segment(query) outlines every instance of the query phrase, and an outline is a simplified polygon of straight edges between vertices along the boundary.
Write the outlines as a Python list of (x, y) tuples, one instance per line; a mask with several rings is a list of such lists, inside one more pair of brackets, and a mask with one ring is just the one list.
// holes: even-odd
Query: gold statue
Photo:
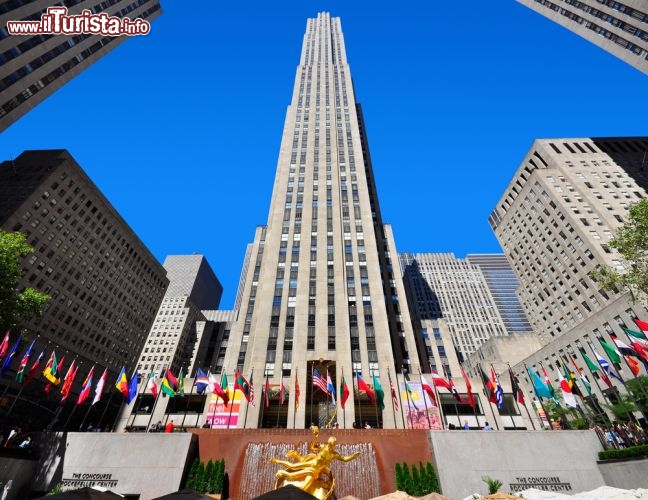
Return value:
[(271, 463), (280, 465), (286, 469), (276, 472), (277, 479), (275, 489), (288, 485), (293, 485), (321, 500), (325, 500), (333, 498), (335, 482), (330, 470), (329, 466), (333, 460), (348, 462), (360, 456), (360, 451), (348, 456), (341, 456), (335, 449), (337, 441), (332, 435), (325, 444), (318, 443), (319, 431), (318, 426), (312, 426), (311, 431), (314, 437), (310, 445), (312, 452), (302, 456), (295, 450), (290, 450), (285, 457), (294, 461), (289, 461), (272, 458)]

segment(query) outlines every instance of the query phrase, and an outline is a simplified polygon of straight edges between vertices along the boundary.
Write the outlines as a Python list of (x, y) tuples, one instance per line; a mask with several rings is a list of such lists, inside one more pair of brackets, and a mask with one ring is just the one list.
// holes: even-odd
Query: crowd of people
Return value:
[(627, 424), (614, 421), (612, 425), (608, 427), (602, 427), (597, 425), (591, 427), (597, 434), (601, 442), (606, 449), (621, 449), (637, 445), (648, 444), (648, 433), (640, 426), (636, 424)]

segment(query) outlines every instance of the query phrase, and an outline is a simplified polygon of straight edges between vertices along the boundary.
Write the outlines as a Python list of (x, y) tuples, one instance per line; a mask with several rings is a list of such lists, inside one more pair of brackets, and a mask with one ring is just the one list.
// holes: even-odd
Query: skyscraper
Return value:
[(542, 15), (568, 29), (626, 62), (642, 72), (648, 74), (648, 8), (644, 0), (625, 0), (621, 2), (609, 0), (517, 0)]
[[(479, 346), (491, 337), (508, 335), (502, 318), (486, 279), (480, 268), (468, 260), (457, 258), (451, 253), (405, 253), (399, 255), (408, 294), (408, 303), (416, 310), (415, 315), (436, 340), (441, 340), (435, 330), (447, 326), (448, 340), (443, 347), (442, 364), (446, 372), (451, 368), (453, 376), (459, 376), (458, 367), (446, 359), (456, 350), (462, 360), (475, 352)], [(426, 321), (443, 319), (443, 325), (430, 324)]]
[[(323, 13), (308, 21), (291, 102), (286, 117), (267, 225), (257, 229), (250, 253), (239, 315), (232, 329), (224, 369), (232, 372), (237, 369), (253, 379), (258, 399), (263, 380), (291, 388), (289, 405), (272, 404), (269, 409), (242, 405), (243, 419), (237, 426), (255, 427), (283, 425), (302, 427), (309, 422), (329, 423), (335, 420), (349, 427), (353, 421), (368, 420), (389, 427), (394, 426), (394, 412), (378, 413), (363, 393), (349, 398), (344, 408), (332, 405), (332, 398), (313, 386), (312, 376), (316, 370), (324, 379), (329, 376), (337, 391), (343, 376), (353, 395), (353, 374), (360, 374), (365, 382), (374, 386), (374, 378), (384, 388), (389, 386), (389, 378), (402, 371), (417, 372), (420, 359), (407, 308), (391, 228), (382, 221), (360, 105), (356, 102), (339, 19)], [(300, 384), (299, 408), (295, 404), (295, 378)]]
[(465, 257), (470, 263), (478, 266), (485, 278), (488, 287), (494, 299), (507, 331), (510, 335), (515, 334), (530, 333), (532, 329), (517, 296), (517, 290), (519, 286), (519, 281), (504, 254), (469, 254)]
[[(48, 356), (52, 350), (67, 358), (66, 369), (72, 358), (81, 366), (79, 380), (93, 364), (107, 368), (112, 380), (123, 366), (133, 369), (168, 284), (164, 269), (66, 150), (26, 151), (14, 160), (0, 163), (0, 227), (7, 231), (22, 231), (35, 253), (23, 257), (21, 264), (26, 273), (18, 288), (32, 286), (46, 293), (51, 297), (42, 316), (29, 322), (26, 340), (37, 338), (32, 358), (44, 349)], [(30, 394), (39, 384), (33, 383), (21, 394), (23, 404), (16, 405), (14, 417), (21, 414), (41, 421), (31, 423), (35, 428), (48, 423), (59, 406), (56, 398), (42, 398), (42, 386), (38, 387), (37, 396)], [(36, 401), (41, 409), (36, 413), (27, 401)], [(13, 387), (6, 396), (12, 397)]]
[[(48, 0), (37, 0), (28, 2), (0, 1), (0, 133), (35, 106), (129, 37), (125, 35), (117, 36), (107, 36), (86, 34), (64, 35), (41, 34), (37, 35), (9, 35), (7, 22), (21, 20), (37, 21), (55, 2)], [(93, 14), (103, 13), (119, 18), (128, 17), (132, 20), (138, 18), (151, 21), (162, 13), (159, 0), (142, 0), (135, 2), (128, 0), (116, 0), (100, 3), (90, 0), (76, 0), (58, 3), (68, 7), (68, 15), (77, 15), (88, 8)]]

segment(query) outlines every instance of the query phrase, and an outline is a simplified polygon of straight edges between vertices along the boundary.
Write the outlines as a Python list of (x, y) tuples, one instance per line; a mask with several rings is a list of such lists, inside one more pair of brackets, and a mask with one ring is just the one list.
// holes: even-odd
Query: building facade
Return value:
[(626, 62), (643, 73), (648, 74), (648, 8), (644, 0), (624, 0), (620, 2), (611, 0), (516, 0), (524, 5), (573, 32)]
[[(243, 427), (284, 426), (302, 428), (310, 422), (350, 427), (352, 422), (369, 420), (375, 425), (394, 426), (394, 412), (377, 413), (364, 393), (351, 396), (343, 409), (333, 405), (330, 396), (313, 387), (313, 374), (328, 375), (338, 390), (343, 378), (353, 394), (354, 375), (359, 374), (367, 384), (388, 387), (396, 373), (419, 371), (419, 347), (412, 331), (391, 229), (382, 222), (361, 109), (355, 97), (339, 19), (324, 13), (308, 20), (292, 98), (286, 118), (267, 225), (257, 229), (250, 253), (238, 319), (232, 328), (224, 366), (230, 381), (236, 368), (258, 384), (266, 378), (269, 385), (291, 387), (289, 404), (281, 406), (273, 402), (267, 410), (243, 404)], [(300, 385), (299, 401), (295, 404), (296, 384)]]
[(509, 335), (531, 333), (532, 329), (525, 312), (520, 303), (517, 294), (519, 282), (505, 255), (501, 254), (469, 254), (465, 257), (467, 261), (478, 266), (484, 276), (488, 287), (491, 292), (497, 308), (504, 322), (505, 327)]
[[(34, 253), (24, 257), (21, 263), (26, 272), (18, 288), (31, 286), (51, 296), (42, 316), (26, 324), (28, 332), (23, 339), (23, 351), (31, 339), (36, 339), (32, 359), (43, 349), (47, 357), (55, 349), (59, 360), (65, 355), (68, 364), (73, 358), (80, 367), (79, 383), (94, 364), (96, 378), (105, 367), (113, 380), (122, 367), (134, 368), (168, 283), (164, 269), (66, 150), (26, 151), (14, 160), (0, 163), (0, 226), (6, 231), (21, 231), (27, 235), (27, 241), (34, 249)], [(24, 404), (17, 404), (16, 414), (29, 410), (28, 401), (30, 390), (38, 385), (38, 396), (42, 396), (42, 385), (33, 383), (23, 393)], [(38, 404), (58, 408), (58, 401), (51, 397)], [(9, 397), (14, 397), (19, 388), (10, 388)], [(78, 393), (78, 384), (73, 387), (73, 393)]]
[(639, 303), (633, 303), (628, 294), (604, 291), (588, 274), (598, 265), (603, 264), (622, 270), (626, 264), (608, 242), (625, 219), (630, 205), (646, 197), (648, 138), (572, 139), (552, 139), (535, 141), (491, 215), (490, 223), (520, 281), (520, 298), (535, 332), (542, 341), (543, 348), (513, 368), (523, 377), (527, 376), (525, 366), (540, 373), (546, 370), (551, 380), (558, 381), (558, 371), (583, 369), (591, 382), (594, 397), (586, 398), (593, 412), (601, 412), (602, 400), (613, 403), (619, 392), (625, 392), (622, 381), (612, 378), (610, 387), (603, 383), (599, 384), (601, 370), (588, 371), (586, 357), (596, 365), (598, 355), (607, 360), (621, 379), (634, 378), (630, 365), (623, 361), (615, 365), (605, 351), (602, 342), (614, 346), (614, 336), (628, 345), (632, 342), (623, 329), (638, 330), (632, 319), (648, 317), (648, 311)]
[[(448, 352), (456, 351), (460, 361), (475, 352), (481, 344), (490, 338), (508, 335), (502, 316), (484, 274), (479, 267), (468, 260), (456, 258), (453, 253), (424, 253), (399, 255), (410, 306), (416, 310), (414, 314), (422, 321), (442, 318), (447, 326), (451, 341), (449, 345), (444, 346), (442, 359), (448, 359)], [(449, 363), (442, 362), (445, 371), (448, 371)], [(457, 374), (456, 367), (451, 373)]]
[[(9, 35), (7, 21), (37, 21), (55, 2), (47, 0), (38, 0), (28, 2), (0, 1), (0, 133), (35, 106), (129, 37), (125, 35), (119, 36), (107, 36), (86, 34), (70, 35)], [(61, 3), (68, 8), (68, 15), (77, 15), (86, 9), (95, 14), (104, 13), (116, 17), (140, 18), (150, 22), (162, 13), (159, 0), (142, 0), (135, 2), (128, 0), (112, 0), (101, 3), (89, 0), (75, 0)]]

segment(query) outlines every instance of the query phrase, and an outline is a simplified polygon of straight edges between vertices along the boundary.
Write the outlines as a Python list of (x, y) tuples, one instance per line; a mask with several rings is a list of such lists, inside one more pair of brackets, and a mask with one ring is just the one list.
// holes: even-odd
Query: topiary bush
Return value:
[(433, 466), (430, 461), (424, 466), (422, 462), (419, 462), (419, 467), (414, 464), (410, 467), (407, 463), (403, 462), (402, 464), (398, 463), (395, 466), (396, 486), (399, 491), (403, 491), (412, 496), (423, 496), (433, 492), (440, 493), (437, 477)]
[(606, 450), (599, 452), (599, 459), (602, 460), (614, 459), (631, 458), (648, 457), (648, 445), (637, 445), (639, 446), (634, 446), (623, 449), (616, 449)]

